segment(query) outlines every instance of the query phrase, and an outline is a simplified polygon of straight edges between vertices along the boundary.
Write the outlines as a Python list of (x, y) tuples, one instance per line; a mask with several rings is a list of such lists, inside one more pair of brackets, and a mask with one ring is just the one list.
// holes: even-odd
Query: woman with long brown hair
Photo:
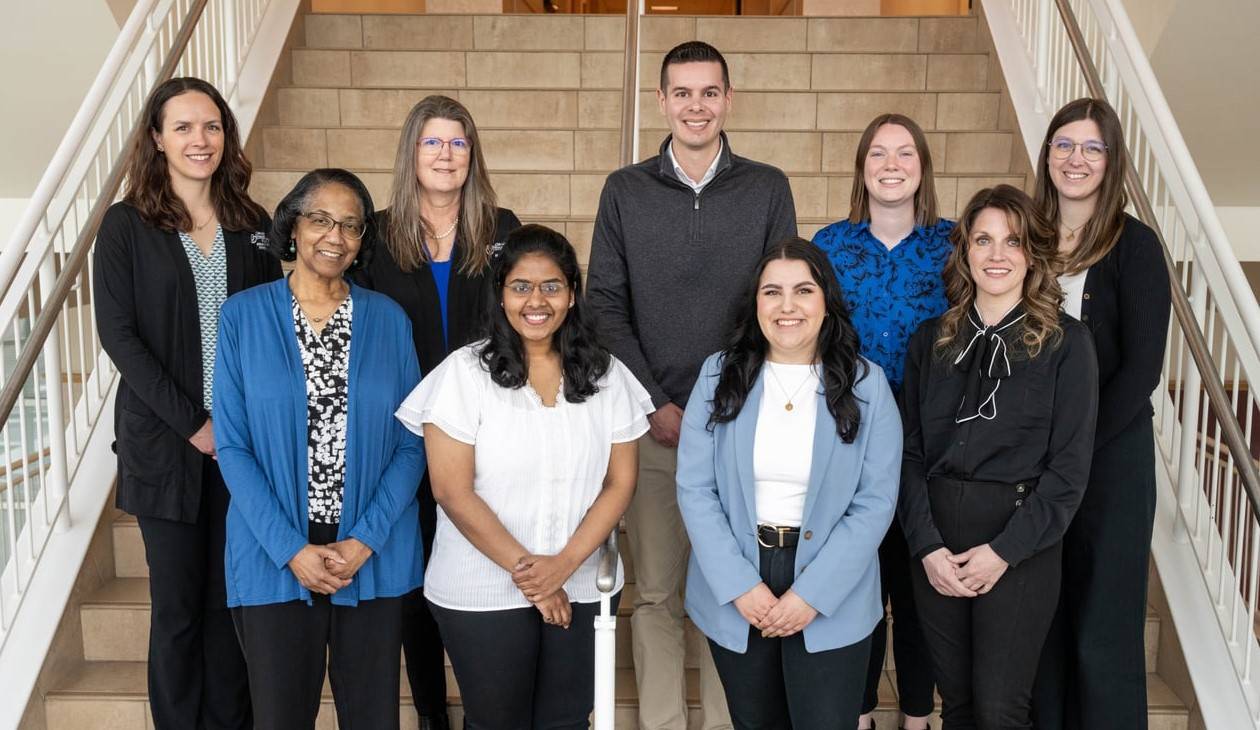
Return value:
[[(382, 241), (376, 256), (355, 278), (360, 285), (385, 293), (400, 304), (411, 320), (414, 343), (422, 375), (430, 372), (450, 353), (480, 337), (488, 295), (486, 274), (491, 260), (508, 233), (521, 225), (513, 211), (497, 207), (497, 198), (491, 186), (477, 128), (469, 111), (456, 100), (440, 95), (430, 95), (415, 105), (402, 125), (388, 210), (379, 211), (373, 224)], [(439, 631), (427, 607), (421, 589), (404, 599), (403, 641), (407, 670), (422, 730), (448, 729), (443, 648)], [(418, 486), (421, 533), (426, 557), (431, 553), (436, 524), (436, 506), (427, 473)]]
[[(861, 343), (862, 355), (881, 366), (895, 395), (900, 391), (907, 341), (921, 323), (946, 311), (947, 303), (941, 273), (952, 247), (948, 239), (955, 223), (939, 217), (932, 158), (925, 135), (915, 121), (901, 114), (885, 113), (872, 120), (860, 138), (856, 154), (849, 218), (831, 224), (814, 235), (813, 243), (824, 251), (832, 264)], [(896, 629), (892, 637), (901, 730), (925, 730), (934, 705), (933, 677), (914, 602), (910, 578), (910, 558), (900, 526), (894, 521), (880, 547), (881, 605), (889, 604)], [(859, 730), (872, 730), (885, 657), (887, 621), (881, 618), (873, 633)]]
[(1170, 310), (1169, 278), (1158, 239), (1153, 230), (1124, 212), (1127, 202), (1123, 179), (1128, 162), (1120, 119), (1105, 101), (1081, 98), (1064, 106), (1049, 123), (1037, 168), (1036, 203), (1057, 231), (1057, 249), (1063, 260), (1059, 280), (1065, 292), (1064, 310), (1081, 320), (1094, 336), (1099, 369), (1099, 409), (1089, 490), (1064, 540), (1063, 586), (1058, 613), (1044, 650), (1034, 705), (1039, 728), (1146, 728), (1148, 718), (1145, 669), (1145, 626), (1147, 583), (1156, 497), (1153, 413), (1149, 398), (1159, 382)]
[(1097, 400), (1097, 366), (1087, 328), (1059, 311), (1061, 296), (1052, 234), (1026, 193), (1003, 185), (981, 191), (968, 203), (951, 238), (954, 247), (944, 272), (950, 307), (941, 317), (926, 321), (909, 341), (901, 403), (905, 434), (899, 515), (911, 555), (918, 559), (912, 574), (916, 601), (942, 701), (943, 730), (1030, 728), (1030, 695), (1041, 649), (1058, 597), (1062, 538), (1086, 488)]
[(110, 208), (103, 219), (94, 251), (93, 297), (102, 345), (121, 372), (115, 420), (118, 461), (117, 507), (137, 516), (149, 567), (152, 608), (148, 659), (149, 699), (156, 728), (251, 728), (252, 718), (244, 663), (227, 607), (223, 560), (228, 493), (215, 458), (212, 392), (219, 310), (227, 295), (280, 277), (279, 263), (266, 252), (268, 216), (247, 194), (252, 169), (242, 150), (235, 118), (216, 88), (198, 78), (174, 78), (153, 90), (140, 117), (145, 133), (137, 135), (131, 152), (124, 199)]

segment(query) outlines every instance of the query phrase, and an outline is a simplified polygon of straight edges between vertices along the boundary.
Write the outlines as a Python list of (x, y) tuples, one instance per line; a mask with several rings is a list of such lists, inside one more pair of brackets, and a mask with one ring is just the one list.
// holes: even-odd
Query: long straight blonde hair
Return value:
[(408, 115), (401, 132), (395, 163), (389, 204), (387, 229), (383, 231), (386, 246), (401, 269), (406, 273), (431, 260), (426, 229), (433, 230), (432, 222), (423, 219), (420, 206), (421, 190), (417, 175), (417, 146), (425, 123), (434, 118), (450, 120), (461, 124), (471, 147), (468, 174), (461, 191), (458, 233), (455, 243), (462, 255), (461, 274), (474, 275), (488, 267), (497, 217), (497, 199), (489, 180), (476, 126), (468, 110), (458, 101), (442, 95), (430, 95), (416, 104)]

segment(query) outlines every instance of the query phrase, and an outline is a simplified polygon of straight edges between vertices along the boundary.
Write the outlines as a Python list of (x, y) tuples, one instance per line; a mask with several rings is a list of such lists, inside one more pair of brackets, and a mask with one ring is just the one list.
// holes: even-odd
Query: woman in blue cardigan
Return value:
[(422, 566), (415, 487), (424, 469), (422, 442), (393, 418), (393, 412), (419, 378), (408, 318), (391, 299), (348, 283), (345, 272), (363, 264), (374, 244), (371, 198), (360, 180), (345, 170), (325, 169), (307, 173), (277, 207), (271, 236), (274, 253), (295, 263), (290, 277), (231, 296), (222, 309), (215, 386), (217, 455), (232, 498), (227, 518), (226, 576), (228, 599), (248, 666), (256, 729), (314, 728), (327, 660), (339, 724), (348, 728), (397, 728), (399, 724), (399, 655), (401, 648), (401, 598), (421, 584)]
[(726, 349), (706, 360), (684, 416), (678, 455), (678, 502), (692, 545), (686, 590), (686, 610), (708, 639), (736, 728), (790, 727), (800, 730), (855, 727), (861, 708), (872, 628), (882, 617), (878, 549), (894, 515), (900, 473), (902, 430), (896, 404), (881, 369), (858, 355), (858, 342), (831, 265), (822, 251), (800, 238), (773, 245), (759, 265)]

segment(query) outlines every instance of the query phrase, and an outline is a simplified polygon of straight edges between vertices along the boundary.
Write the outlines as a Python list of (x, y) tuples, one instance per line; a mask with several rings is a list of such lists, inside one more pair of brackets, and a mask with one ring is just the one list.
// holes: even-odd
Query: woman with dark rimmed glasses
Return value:
[(277, 206), (270, 241), (274, 254), (294, 265), (288, 278), (235, 295), (223, 306), (215, 384), (217, 453), (232, 499), (227, 518), (227, 597), (247, 665), (258, 730), (314, 728), (327, 666), (340, 727), (398, 729), (402, 597), (422, 583), (422, 560), (415, 487), (425, 466), (422, 443), (391, 416), (419, 375), (406, 316), (392, 299), (349, 283), (346, 273), (365, 264), (375, 248), (371, 198), (361, 180), (343, 169), (322, 169), (307, 173)]

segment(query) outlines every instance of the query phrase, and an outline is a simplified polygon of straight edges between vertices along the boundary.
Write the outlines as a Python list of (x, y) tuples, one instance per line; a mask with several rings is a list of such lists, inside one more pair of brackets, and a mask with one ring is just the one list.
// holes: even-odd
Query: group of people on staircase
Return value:
[[(857, 143), (849, 217), (800, 239), (791, 190), (782, 171), (736, 154), (723, 130), (735, 97), (724, 57), (708, 43), (687, 41), (664, 56), (656, 99), (670, 130), (657, 155), (610, 174), (600, 197), (586, 278), (566, 236), (498, 207), (474, 119), (459, 101), (436, 94), (417, 103), (402, 126), (388, 208), (378, 211), (363, 181), (343, 169), (307, 172), (269, 215), (247, 195), (251, 172), (231, 109), (209, 83), (173, 78), (151, 93), (131, 155), (125, 197), (107, 211), (95, 246), (92, 293), (102, 343), (122, 374), (116, 407), (117, 506), (138, 517), (150, 571), (149, 694), (156, 728), (314, 728), (327, 671), (340, 728), (399, 728), (400, 648), (421, 728), (449, 728), (445, 655), (450, 657), (467, 729), (586, 728), (592, 705), (598, 547), (623, 518), (635, 574), (631, 623), (640, 728), (688, 728), (688, 660), (698, 663), (701, 727), (873, 729), (891, 612), (900, 728), (927, 729), (939, 689), (944, 730), (1146, 728), (1143, 620), (1155, 495), (1151, 394), (1158, 382), (1169, 311), (1169, 280), (1155, 232), (1124, 212), (1127, 158), (1119, 119), (1104, 100), (1078, 99), (1056, 113), (1041, 144), (1034, 196), (1004, 184), (975, 192), (955, 223), (941, 216), (928, 140), (913, 118), (882, 113)], [(688, 644), (685, 615), (707, 641)]]

